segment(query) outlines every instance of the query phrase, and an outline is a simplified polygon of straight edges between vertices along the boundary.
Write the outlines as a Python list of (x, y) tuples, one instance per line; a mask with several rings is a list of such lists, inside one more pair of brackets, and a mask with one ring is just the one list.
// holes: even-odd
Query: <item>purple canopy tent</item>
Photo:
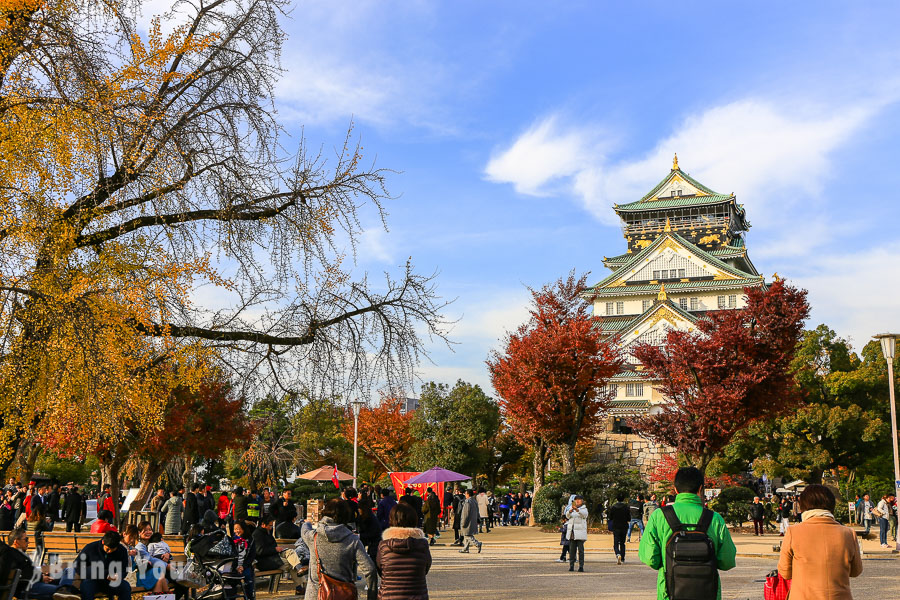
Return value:
[(406, 484), (440, 483), (469, 480), (471, 477), (461, 474), (439, 467), (434, 467), (406, 481)]

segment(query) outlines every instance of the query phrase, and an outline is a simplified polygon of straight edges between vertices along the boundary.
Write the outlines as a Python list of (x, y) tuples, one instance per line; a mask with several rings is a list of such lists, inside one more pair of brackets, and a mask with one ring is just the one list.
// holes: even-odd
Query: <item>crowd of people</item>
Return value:
[[(17, 567), (23, 575), (18, 592), (39, 600), (92, 600), (97, 594), (128, 600), (135, 586), (154, 594), (174, 593), (177, 599), (188, 597), (182, 569), (162, 535), (184, 535), (186, 557), (192, 557), (192, 544), (219, 531), (232, 550), (227, 577), (247, 600), (254, 600), (256, 574), (278, 572), (290, 577), (298, 594), (309, 600), (318, 598), (320, 585), (354, 587), (363, 579), (368, 600), (427, 599), (427, 575), (432, 565), (431, 549), (444, 526), (451, 530), (460, 553), (481, 552), (484, 543), (475, 536), (490, 533), (493, 528), (526, 525), (532, 509), (531, 494), (495, 494), (483, 488), (464, 489), (459, 485), (441, 501), (442, 487), (428, 487), (423, 495), (407, 487), (397, 499), (391, 489), (363, 485), (360, 489), (344, 488), (340, 497), (326, 502), (316, 523), (301, 514), (288, 488), (274, 494), (268, 489), (249, 491), (240, 487), (216, 497), (209, 488), (197, 485), (173, 490), (158, 489), (146, 506), (155, 516), (155, 526), (148, 520), (119, 529), (114, 515), (117, 505), (106, 486), (97, 495), (97, 519), (90, 524), (90, 532), (102, 536), (82, 548), (74, 562), (59, 571), (44, 574), (28, 555), (30, 536), (40, 545), (43, 533), (64, 521), (67, 531), (80, 531), (88, 498), (75, 486), (20, 486), (9, 482), (0, 505), (0, 524), (10, 525), (6, 545), (0, 548), (0, 574)], [(703, 598), (721, 595), (718, 572), (735, 567), (736, 550), (724, 518), (707, 508), (702, 475), (694, 467), (680, 468), (675, 478), (676, 495), (615, 495), (615, 502), (598, 508), (611, 534), (617, 564), (626, 564), (626, 544), (638, 535), (640, 561), (658, 571), (659, 598), (670, 597), (673, 586), (688, 585)], [(835, 496), (825, 486), (809, 485), (798, 497), (755, 496), (748, 512), (756, 535), (777, 531), (784, 537), (777, 573), (793, 582), (791, 598), (849, 598), (849, 580), (863, 570), (854, 533), (835, 520)], [(558, 562), (568, 563), (570, 572), (584, 572), (590, 513), (583, 497), (573, 493), (562, 512), (559, 530), (562, 549)], [(870, 528), (877, 521), (883, 546), (896, 512), (896, 498), (889, 494), (874, 504), (867, 494), (853, 503), (851, 519)], [(696, 542), (699, 535), (703, 541), (693, 552), (691, 582), (679, 583), (679, 556), (670, 543), (674, 537), (687, 546)], [(706, 547), (710, 556), (697, 562)]]

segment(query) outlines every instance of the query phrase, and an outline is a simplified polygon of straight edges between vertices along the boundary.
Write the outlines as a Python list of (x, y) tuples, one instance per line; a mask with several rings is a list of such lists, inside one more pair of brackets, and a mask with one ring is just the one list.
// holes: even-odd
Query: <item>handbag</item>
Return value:
[(319, 558), (317, 546), (317, 531), (314, 535), (314, 548), (318, 571), (318, 581), (319, 587), (317, 596), (318, 600), (357, 600), (358, 596), (358, 591), (355, 584), (337, 579), (330, 576), (325, 573), (320, 559)]
[(185, 587), (192, 588), (198, 588), (203, 587), (206, 583), (204, 570), (196, 561), (190, 560), (175, 574), (174, 579), (176, 583)]
[(764, 587), (764, 600), (787, 600), (791, 586), (791, 580), (786, 580), (775, 570), (767, 575)]

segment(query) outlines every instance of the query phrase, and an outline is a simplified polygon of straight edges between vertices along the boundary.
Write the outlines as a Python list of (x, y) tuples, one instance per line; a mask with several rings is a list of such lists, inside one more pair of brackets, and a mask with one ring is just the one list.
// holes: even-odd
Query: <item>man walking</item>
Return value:
[(613, 535), (614, 552), (617, 558), (617, 564), (623, 564), (625, 561), (625, 548), (626, 533), (630, 518), (630, 510), (628, 504), (624, 503), (627, 496), (623, 492), (619, 492), (616, 497), (617, 502), (610, 507), (608, 511), (608, 526)]
[(863, 525), (865, 526), (865, 530), (862, 537), (868, 537), (874, 518), (872, 511), (875, 506), (871, 500), (869, 494), (865, 494), (863, 497), (862, 508), (862, 513)]
[(183, 506), (183, 512), (181, 530), (182, 535), (187, 534), (192, 526), (200, 522), (201, 515), (198, 502), (199, 484), (193, 484), (188, 492), (184, 495)]
[(454, 534), (454, 542), (450, 545), (455, 546), (462, 546), (463, 542), (463, 538), (461, 534), (461, 516), (463, 505), (466, 501), (465, 497), (461, 492), (461, 488), (457, 485), (454, 490), (454, 494), (451, 501), (452, 517), (451, 523)]
[(461, 516), (461, 531), (463, 534), (463, 547), (458, 551), (461, 553), (469, 553), (469, 548), (472, 544), (476, 545), (478, 553), (481, 553), (482, 547), (482, 542), (478, 541), (475, 536), (479, 531), (479, 524), (480, 520), (478, 503), (474, 495), (474, 489), (468, 489), (466, 492), (466, 500), (464, 501)]
[(389, 517), (391, 511), (397, 502), (392, 496), (390, 488), (386, 487), (380, 491), (381, 498), (378, 502), (376, 511), (376, 515), (383, 530), (390, 528)]
[(644, 532), (643, 513), (644, 502), (643, 499), (643, 495), (639, 494), (636, 499), (632, 500), (629, 505), (631, 519), (628, 526), (627, 533), (627, 542), (631, 542), (631, 537), (634, 526), (638, 526), (642, 537)]
[(764, 532), (764, 523), (765, 509), (764, 505), (760, 502), (760, 498), (756, 495), (750, 507), (750, 515), (754, 525), (755, 536), (761, 536)]
[(569, 542), (569, 572), (574, 571), (575, 556), (577, 550), (579, 565), (578, 572), (584, 572), (584, 544), (587, 538), (587, 526), (588, 510), (581, 495), (575, 495), (573, 499), (572, 504), (566, 511), (564, 515), (567, 520), (566, 538)]
[[(667, 580), (678, 586), (685, 584), (678, 577), (679, 571), (667, 563), (667, 546), (673, 534), (672, 522), (682, 531), (689, 527), (702, 532), (705, 525), (705, 533), (712, 545), (714, 556), (710, 558), (721, 572), (735, 567), (736, 549), (723, 518), (703, 506), (703, 474), (696, 467), (682, 467), (675, 473), (674, 486), (678, 493), (674, 503), (653, 513), (650, 518), (639, 548), (639, 560), (658, 571), (657, 586), (657, 600), (669, 600)], [(721, 583), (715, 570), (706, 581), (701, 579), (689, 582), (691, 586), (703, 586), (710, 590), (715, 586), (717, 599), (721, 599)], [(713, 598), (709, 596), (691, 596)]]

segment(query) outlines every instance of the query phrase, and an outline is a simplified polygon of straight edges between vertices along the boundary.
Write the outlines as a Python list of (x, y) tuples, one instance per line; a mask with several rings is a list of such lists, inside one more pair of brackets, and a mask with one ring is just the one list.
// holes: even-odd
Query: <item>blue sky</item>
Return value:
[(735, 192), (753, 226), (747, 237), (750, 258), (768, 278), (775, 272), (810, 291), (814, 325), (823, 321), (860, 347), (877, 331), (900, 328), (900, 246), (896, 233), (900, 162), (900, 45), (896, 32), (900, 3), (790, 2), (566, 2), (299, 2), (284, 24), (288, 37), (283, 54), (284, 77), (276, 91), (280, 119), (296, 140), (302, 131), (312, 147), (339, 145), (351, 117), (368, 154), (380, 166), (402, 171), (390, 179), (388, 232), (374, 218), (360, 248), (358, 270), (394, 270), (410, 256), (421, 272), (439, 271), (439, 291), (455, 301), (447, 315), (456, 320), (453, 351), (434, 345), (431, 364), (422, 365), (421, 378), (451, 383), (459, 377), (490, 388), (484, 360), (503, 334), (525, 320), (528, 285), (539, 286), (574, 269), (604, 278), (603, 256), (623, 253), (625, 245), (611, 205), (637, 199), (668, 172), (675, 151), (682, 169), (720, 193)]

